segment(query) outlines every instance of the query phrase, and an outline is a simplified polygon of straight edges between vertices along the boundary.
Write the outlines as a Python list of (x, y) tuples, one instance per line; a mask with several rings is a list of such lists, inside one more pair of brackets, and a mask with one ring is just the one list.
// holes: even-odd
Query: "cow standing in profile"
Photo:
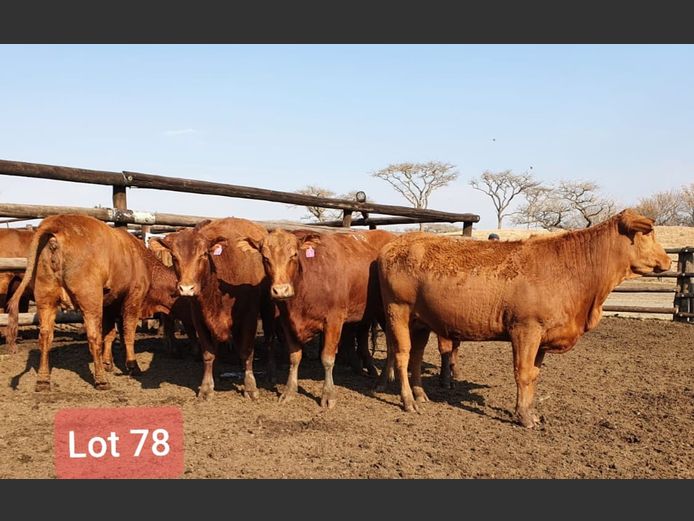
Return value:
[[(268, 234), (265, 229), (245, 219), (225, 218), (200, 223), (193, 228), (185, 229), (169, 234), (161, 239), (152, 239), (171, 252), (174, 269), (178, 278), (177, 288), (179, 295), (193, 297), (200, 312), (193, 315), (203, 319), (194, 325), (203, 351), (204, 373), (198, 396), (204, 399), (212, 395), (214, 390), (213, 367), (218, 344), (233, 338), (238, 350), (245, 371), (243, 395), (256, 400), (259, 396), (253, 371), (253, 355), (258, 316), (263, 312), (264, 329), (268, 337), (272, 333), (272, 310), (265, 309), (262, 304), (270, 301), (262, 296), (267, 294), (267, 282), (260, 258), (256, 253), (245, 253), (236, 248), (235, 243), (242, 237), (251, 237), (259, 241)], [(274, 360), (270, 352), (269, 361)]]
[[(602, 305), (612, 290), (625, 279), (669, 269), (672, 261), (655, 238), (653, 220), (627, 209), (595, 227), (548, 237), (532, 237), (526, 240), (502, 242), (463, 241), (426, 235), (397, 239), (383, 248), (378, 260), (379, 276), (387, 322), (386, 332), (393, 343), (395, 362), (401, 386), (401, 398), (406, 411), (416, 410), (416, 401), (428, 401), (421, 380), (421, 361), (430, 331), (455, 340), (486, 341), (491, 340), (510, 341), (512, 345), (515, 378), (517, 386), (516, 417), (523, 426), (532, 427), (539, 421), (532, 409), (535, 387), (545, 352), (563, 353), (571, 349), (585, 332), (596, 327), (602, 315)], [(412, 388), (407, 374), (411, 350)]]
[(289, 351), (290, 367), (286, 388), (279, 401), (286, 401), (294, 397), (298, 390), (298, 369), (302, 355), (302, 345), (320, 332), (324, 335), (321, 359), (325, 373), (321, 406), (331, 408), (335, 406), (337, 398), (332, 375), (338, 344), (344, 324), (355, 323), (360, 355), (366, 350), (367, 365), (371, 359), (368, 349), (368, 332), (373, 320), (378, 318), (383, 325), (383, 314), (375, 262), (381, 248), (396, 237), (392, 234), (381, 230), (356, 233), (316, 233), (299, 230), (293, 232), (274, 230), (263, 238), (245, 237), (238, 242), (239, 249), (253, 253), (260, 252), (265, 272), (271, 281), (270, 294), (280, 310), (280, 322)]
[(16, 344), (19, 299), (28, 285), (32, 284), (40, 323), (39, 342), (41, 353), (36, 386), (37, 391), (50, 390), (50, 370), (48, 356), (53, 337), (56, 314), (59, 306), (76, 308), (82, 312), (87, 337), (94, 364), (95, 387), (100, 390), (110, 389), (102, 358), (104, 328), (113, 329), (107, 325), (114, 322), (117, 316), (122, 316), (126, 355), (126, 369), (132, 374), (139, 374), (140, 370), (135, 357), (134, 342), (139, 313), (150, 286), (150, 272), (144, 259), (145, 247), (142, 242), (127, 232), (126, 228), (112, 228), (97, 219), (87, 216), (66, 214), (46, 217), (39, 226), (31, 243), (24, 279), (8, 306), (7, 340), (11, 347)]

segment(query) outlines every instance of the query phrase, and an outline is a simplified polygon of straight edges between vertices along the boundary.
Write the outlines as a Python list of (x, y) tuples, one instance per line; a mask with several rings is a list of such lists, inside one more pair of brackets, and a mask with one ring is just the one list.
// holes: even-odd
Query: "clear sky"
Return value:
[[(481, 214), (480, 228), (495, 227), (492, 201), (469, 186), (469, 180), (487, 170), (532, 171), (541, 181), (593, 180), (623, 208), (652, 193), (694, 182), (694, 45), (247, 45), (0, 45), (0, 158), (116, 171), (130, 170), (291, 191), (311, 183), (341, 193), (361, 188), (374, 202), (408, 205), (389, 185), (369, 174), (394, 162), (440, 160), (458, 165), (459, 180), (433, 194), (429, 208)], [(133, 189), (128, 194), (131, 209), (212, 216), (234, 215), (254, 219), (299, 219), (304, 210), (274, 203)], [(111, 205), (110, 188), (0, 176), (0, 198), (3, 202), (86, 206)]]

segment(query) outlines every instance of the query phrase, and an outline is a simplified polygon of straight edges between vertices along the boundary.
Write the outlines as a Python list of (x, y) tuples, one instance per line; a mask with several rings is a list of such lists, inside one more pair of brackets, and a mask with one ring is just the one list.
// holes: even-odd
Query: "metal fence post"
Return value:
[(694, 317), (690, 316), (694, 313), (694, 277), (689, 277), (683, 275), (686, 273), (690, 273), (694, 272), (694, 247), (685, 247), (678, 252), (678, 266), (677, 270), (680, 274), (677, 279), (677, 287), (674, 300), (674, 304), (675, 312), (673, 316), (673, 321), (688, 322), (694, 322)]

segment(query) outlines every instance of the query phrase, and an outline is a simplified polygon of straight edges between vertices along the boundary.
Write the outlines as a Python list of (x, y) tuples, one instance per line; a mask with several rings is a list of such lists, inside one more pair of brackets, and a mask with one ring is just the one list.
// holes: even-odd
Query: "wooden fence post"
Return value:
[[(694, 322), (694, 320), (691, 316), (694, 311), (694, 277), (689, 277), (679, 276), (677, 279), (677, 287), (674, 300), (674, 304), (675, 312), (673, 316), (673, 321), (688, 322)], [(690, 273), (694, 272), (694, 248), (690, 247), (685, 247), (678, 252), (678, 266), (677, 271), (680, 273)], [(683, 316), (679, 313), (687, 313), (689, 316)]]
[(472, 232), (473, 222), (469, 221), (465, 221), (463, 225), (463, 230), (462, 235), (465, 236), (470, 237), (472, 236)]
[[(113, 208), (120, 210), (127, 210), (127, 203), (126, 186), (113, 186)], [(116, 227), (127, 226), (127, 223), (120, 223), (116, 222), (115, 225)]]
[(354, 213), (350, 210), (344, 210), (343, 213), (342, 223), (342, 227), (349, 228), (351, 227), (352, 217), (352, 213)]

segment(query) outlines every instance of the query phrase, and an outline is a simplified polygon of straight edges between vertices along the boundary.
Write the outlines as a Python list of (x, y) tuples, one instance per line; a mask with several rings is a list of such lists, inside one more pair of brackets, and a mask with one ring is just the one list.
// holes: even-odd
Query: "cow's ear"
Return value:
[(210, 254), (216, 256), (221, 255), (222, 251), (227, 248), (230, 240), (226, 237), (221, 236), (217, 236), (217, 237), (208, 241), (208, 249)]
[(314, 233), (310, 233), (303, 236), (300, 240), (300, 248), (304, 250), (311, 248), (315, 248), (321, 242), (321, 238), (319, 234)]
[(257, 240), (251, 237), (243, 237), (236, 242), (236, 246), (243, 252), (260, 252), (262, 240)]
[(162, 238), (158, 237), (150, 237), (149, 240), (148, 245), (151, 250), (154, 251), (170, 250), (170, 245), (166, 241), (166, 237)]
[(620, 232), (626, 235), (631, 236), (638, 232), (645, 234), (649, 233), (653, 230), (654, 220), (648, 217), (642, 215), (630, 209), (627, 209), (619, 214), (619, 222)]
[(201, 221), (195, 225), (194, 230), (197, 231), (198, 231), (203, 227), (208, 224), (212, 222), (210, 219), (206, 219), (202, 221)]

